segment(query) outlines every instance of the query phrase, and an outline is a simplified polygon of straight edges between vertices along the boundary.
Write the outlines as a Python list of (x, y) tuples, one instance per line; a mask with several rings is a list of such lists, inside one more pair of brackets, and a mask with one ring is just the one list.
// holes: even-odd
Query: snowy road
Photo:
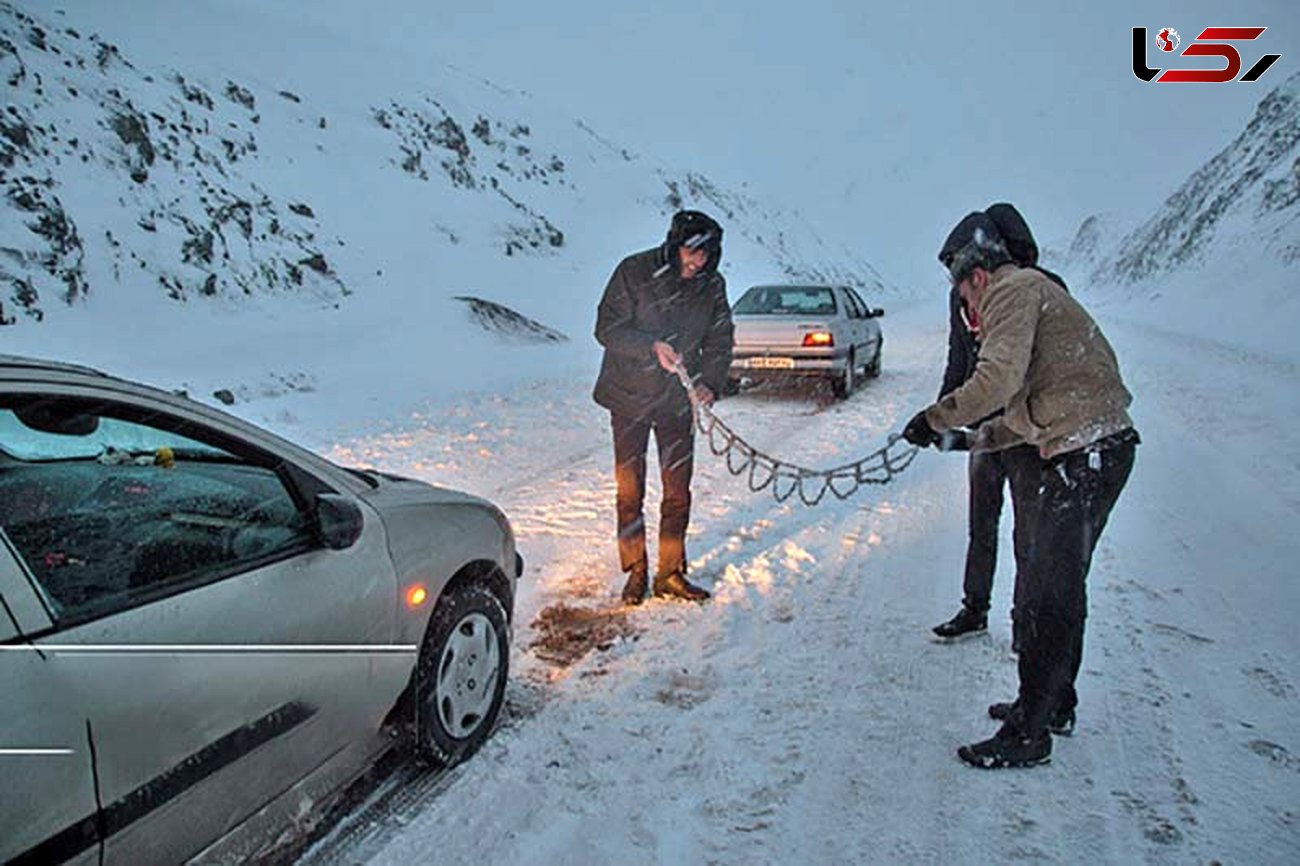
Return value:
[[(607, 417), (589, 399), (589, 381), (554, 381), (416, 411), (382, 429), (339, 431), (331, 455), (491, 496), (510, 514), (529, 567), (519, 600), (508, 719), (479, 756), (438, 783), (435, 795), (353, 848), (331, 850), (332, 862), (466, 862), (484, 855), (499, 863), (1003, 862), (1010, 860), (1129, 862), (1296, 862), (1300, 857), (1300, 640), (1297, 636), (1300, 493), (1300, 406), (1294, 364), (1135, 325), (1103, 318), (1136, 398), (1134, 414), (1144, 437), (1136, 469), (1094, 560), (1078, 733), (1056, 741), (1051, 766), (986, 774), (960, 764), (955, 746), (992, 733), (986, 703), (1015, 696), (1015, 661), (1009, 654), (1009, 518), (988, 635), (955, 646), (932, 642), (928, 627), (952, 614), (959, 602), (965, 519), (965, 459), (927, 451), (895, 482), (810, 508), (751, 493), (698, 445), (691, 574), (716, 592), (706, 606), (656, 601), (634, 610), (619, 607)], [(795, 391), (752, 392), (719, 404), (719, 416), (759, 447), (805, 466), (830, 466), (863, 456), (934, 396), (943, 359), (943, 310), (938, 302), (886, 318), (885, 372), (844, 403)], [(580, 625), (600, 647), (573, 661), (562, 658), (556, 633), (540, 648), (543, 620), (576, 642)]]

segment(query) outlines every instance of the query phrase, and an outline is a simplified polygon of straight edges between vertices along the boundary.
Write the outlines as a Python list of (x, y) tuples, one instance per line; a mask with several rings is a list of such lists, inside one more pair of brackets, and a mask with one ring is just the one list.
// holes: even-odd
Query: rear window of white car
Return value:
[(818, 287), (799, 287), (761, 286), (749, 289), (734, 305), (732, 313), (741, 314), (805, 315), (833, 315), (838, 311), (833, 289)]

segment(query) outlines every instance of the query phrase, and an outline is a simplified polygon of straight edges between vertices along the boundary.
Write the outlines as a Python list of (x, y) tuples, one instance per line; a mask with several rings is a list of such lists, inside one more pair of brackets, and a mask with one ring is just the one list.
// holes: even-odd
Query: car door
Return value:
[(868, 363), (877, 356), (880, 349), (881, 331), (878, 320), (871, 314), (870, 309), (853, 288), (847, 286), (846, 291), (862, 312), (860, 322), (863, 334), (863, 348), (860, 357), (864, 359), (864, 363)]
[(865, 364), (869, 356), (864, 353), (865, 334), (864, 330), (865, 312), (847, 288), (839, 287), (838, 291), (840, 303), (845, 312), (845, 325), (850, 336), (850, 341), (859, 365)]
[[(101, 399), (46, 386), (39, 396), (47, 416), (93, 415), (100, 420), (95, 434), (56, 438), (25, 428), (0, 394), (0, 445), (12, 456), (9, 483), (40, 491), (42, 502), (11, 514), (5, 530), (32, 580), (44, 622), (21, 623), (35, 646), (58, 663), (62, 679), (85, 708), (93, 742), (106, 862), (174, 862), (192, 856), (336, 754), (363, 731), (377, 729), (410, 669), (413, 651), (371, 651), (389, 644), (395, 616), (395, 580), (380, 520), (361, 503), (365, 522), (355, 543), (343, 550), (325, 549), (313, 532), (308, 495), (326, 484), (269, 453), (245, 447), (226, 432), (144, 399)], [(21, 459), (24, 444), (46, 459)], [(11, 405), (31, 400), (32, 394), (10, 395)]]
[(0, 863), (36, 863), (53, 862), (98, 863), (100, 852), (93, 767), (87, 733), (87, 715), (77, 689), (67, 682), (61, 666), (48, 655), (36, 651), (18, 629), (12, 613), (25, 600), (30, 601), (30, 588), (0, 529), (0, 695), (4, 695), (0, 711), (0, 839)]

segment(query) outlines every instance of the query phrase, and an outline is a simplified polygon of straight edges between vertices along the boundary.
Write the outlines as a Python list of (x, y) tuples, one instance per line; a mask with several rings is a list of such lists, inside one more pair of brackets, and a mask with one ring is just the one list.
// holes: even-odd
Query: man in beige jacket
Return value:
[(1080, 664), (1086, 612), (1086, 578), (1095, 545), (1131, 471), (1139, 438), (1126, 411), (1132, 398), (1122, 381), (1114, 351), (1094, 321), (1076, 300), (1039, 271), (1015, 267), (992, 220), (980, 211), (964, 217), (945, 242), (939, 255), (970, 314), (978, 321), (982, 337), (975, 371), (964, 384), (918, 414), (908, 424), (903, 435), (915, 445), (935, 445), (944, 431), (969, 425), (1002, 408), (1006, 412), (979, 427), (973, 448), (995, 451), (1025, 442), (1039, 448), (1041, 479), (1031, 521), (1032, 538), (1024, 582), (1025, 616), (1019, 664), (1020, 689), (1016, 701), (990, 705), (989, 715), (1005, 723), (993, 738), (959, 748), (958, 755), (969, 764), (986, 768), (1033, 765), (1049, 761), (1052, 733), (1072, 733), (1077, 699), (1074, 686)]

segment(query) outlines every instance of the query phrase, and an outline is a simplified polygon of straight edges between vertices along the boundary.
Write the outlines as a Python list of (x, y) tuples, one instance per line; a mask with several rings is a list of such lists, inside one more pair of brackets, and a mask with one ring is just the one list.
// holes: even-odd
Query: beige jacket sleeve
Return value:
[[(974, 373), (960, 388), (946, 395), (925, 410), (926, 419), (933, 429), (939, 432), (956, 427), (969, 425), (1005, 407), (1023, 387), (1032, 356), (1042, 300), (1041, 293), (1031, 280), (1017, 279), (1018, 270), (1014, 270), (990, 284), (978, 309), (981, 325), (981, 346)], [(1002, 427), (997, 418), (989, 424)]]

